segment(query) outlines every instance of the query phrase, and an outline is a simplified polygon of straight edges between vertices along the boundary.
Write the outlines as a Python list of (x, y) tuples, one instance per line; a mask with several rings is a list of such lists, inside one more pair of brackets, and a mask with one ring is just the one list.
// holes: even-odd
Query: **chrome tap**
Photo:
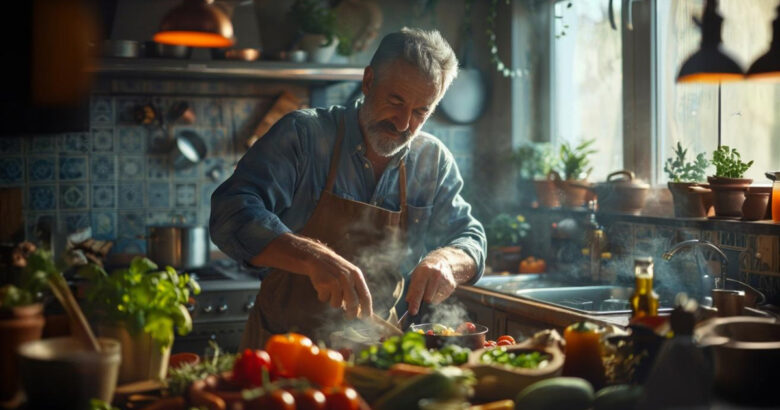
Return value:
[(669, 262), (673, 256), (679, 251), (686, 248), (701, 246), (710, 248), (716, 252), (721, 258), (721, 266), (720, 277), (716, 286), (718, 289), (725, 289), (727, 273), (728, 259), (724, 252), (716, 245), (708, 241), (699, 239), (693, 239), (680, 242), (676, 244), (662, 255), (663, 259)]

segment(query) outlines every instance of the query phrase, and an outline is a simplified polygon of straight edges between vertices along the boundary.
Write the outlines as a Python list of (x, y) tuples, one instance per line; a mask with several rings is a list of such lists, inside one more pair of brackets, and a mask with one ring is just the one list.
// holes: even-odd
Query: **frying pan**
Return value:
[(482, 72), (474, 66), (471, 60), (471, 53), (473, 45), (473, 36), (471, 32), (470, 13), (468, 9), (464, 14), (463, 50), (460, 60), (461, 64), (458, 75), (454, 80), (443, 97), (439, 104), (442, 113), (451, 121), (458, 124), (469, 124), (477, 120), (483, 113), (487, 96), (485, 80)]

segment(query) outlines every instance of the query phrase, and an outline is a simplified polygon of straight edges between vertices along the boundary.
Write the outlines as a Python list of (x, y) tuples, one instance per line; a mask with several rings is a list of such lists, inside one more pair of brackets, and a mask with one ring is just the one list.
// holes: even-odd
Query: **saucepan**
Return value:
[(147, 238), (147, 253), (149, 258), (160, 266), (171, 266), (175, 268), (190, 269), (204, 266), (208, 262), (209, 248), (209, 239), (206, 227), (200, 226), (185, 225), (182, 218), (178, 224), (150, 226)]
[(408, 328), (412, 331), (422, 331), (424, 334), (427, 348), (437, 349), (450, 344), (454, 344), (474, 350), (483, 348), (486, 339), (487, 327), (483, 325), (475, 324), (476, 329), (472, 332), (455, 335), (450, 335), (432, 334), (435, 324), (431, 323), (414, 324)]
[(606, 182), (599, 182), (588, 188), (596, 194), (599, 210), (606, 212), (614, 212), (636, 214), (640, 213), (644, 206), (649, 188), (648, 184), (637, 181), (633, 172), (625, 170), (621, 170), (612, 173), (607, 176)]

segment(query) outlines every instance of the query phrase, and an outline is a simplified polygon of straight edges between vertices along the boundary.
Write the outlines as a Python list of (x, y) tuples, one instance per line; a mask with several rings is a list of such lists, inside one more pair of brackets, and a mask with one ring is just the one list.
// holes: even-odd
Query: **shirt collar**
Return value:
[[(347, 107), (345, 114), (345, 132), (344, 141), (345, 147), (349, 147), (351, 155), (360, 155), (365, 156), (366, 152), (366, 144), (359, 126), (358, 115), (358, 111), (363, 103), (363, 99), (359, 98), (352, 104)], [(397, 167), (400, 163), (408, 154), (409, 150), (409, 146), (407, 145), (393, 157), (388, 166), (393, 167)]]

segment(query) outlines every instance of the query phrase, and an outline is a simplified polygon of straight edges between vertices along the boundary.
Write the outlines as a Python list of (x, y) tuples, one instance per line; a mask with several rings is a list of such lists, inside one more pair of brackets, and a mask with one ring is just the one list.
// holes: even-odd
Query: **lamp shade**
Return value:
[(718, 83), (743, 80), (744, 76), (743, 70), (732, 58), (722, 51), (721, 31), (723, 18), (717, 12), (717, 0), (707, 0), (701, 24), (702, 36), (700, 49), (688, 58), (681, 67), (676, 81), (680, 83), (698, 82), (703, 83)]
[(780, 6), (778, 6), (776, 16), (773, 22), (773, 39), (769, 49), (766, 53), (757, 59), (749, 68), (747, 74), (748, 79), (764, 79), (780, 81)]
[(162, 20), (158, 31), (153, 38), (156, 42), (173, 45), (182, 45), (194, 47), (201, 47), (222, 48), (234, 45), (233, 29), (230, 19), (222, 10), (213, 5), (213, 0), (184, 0), (181, 4), (169, 11)]

